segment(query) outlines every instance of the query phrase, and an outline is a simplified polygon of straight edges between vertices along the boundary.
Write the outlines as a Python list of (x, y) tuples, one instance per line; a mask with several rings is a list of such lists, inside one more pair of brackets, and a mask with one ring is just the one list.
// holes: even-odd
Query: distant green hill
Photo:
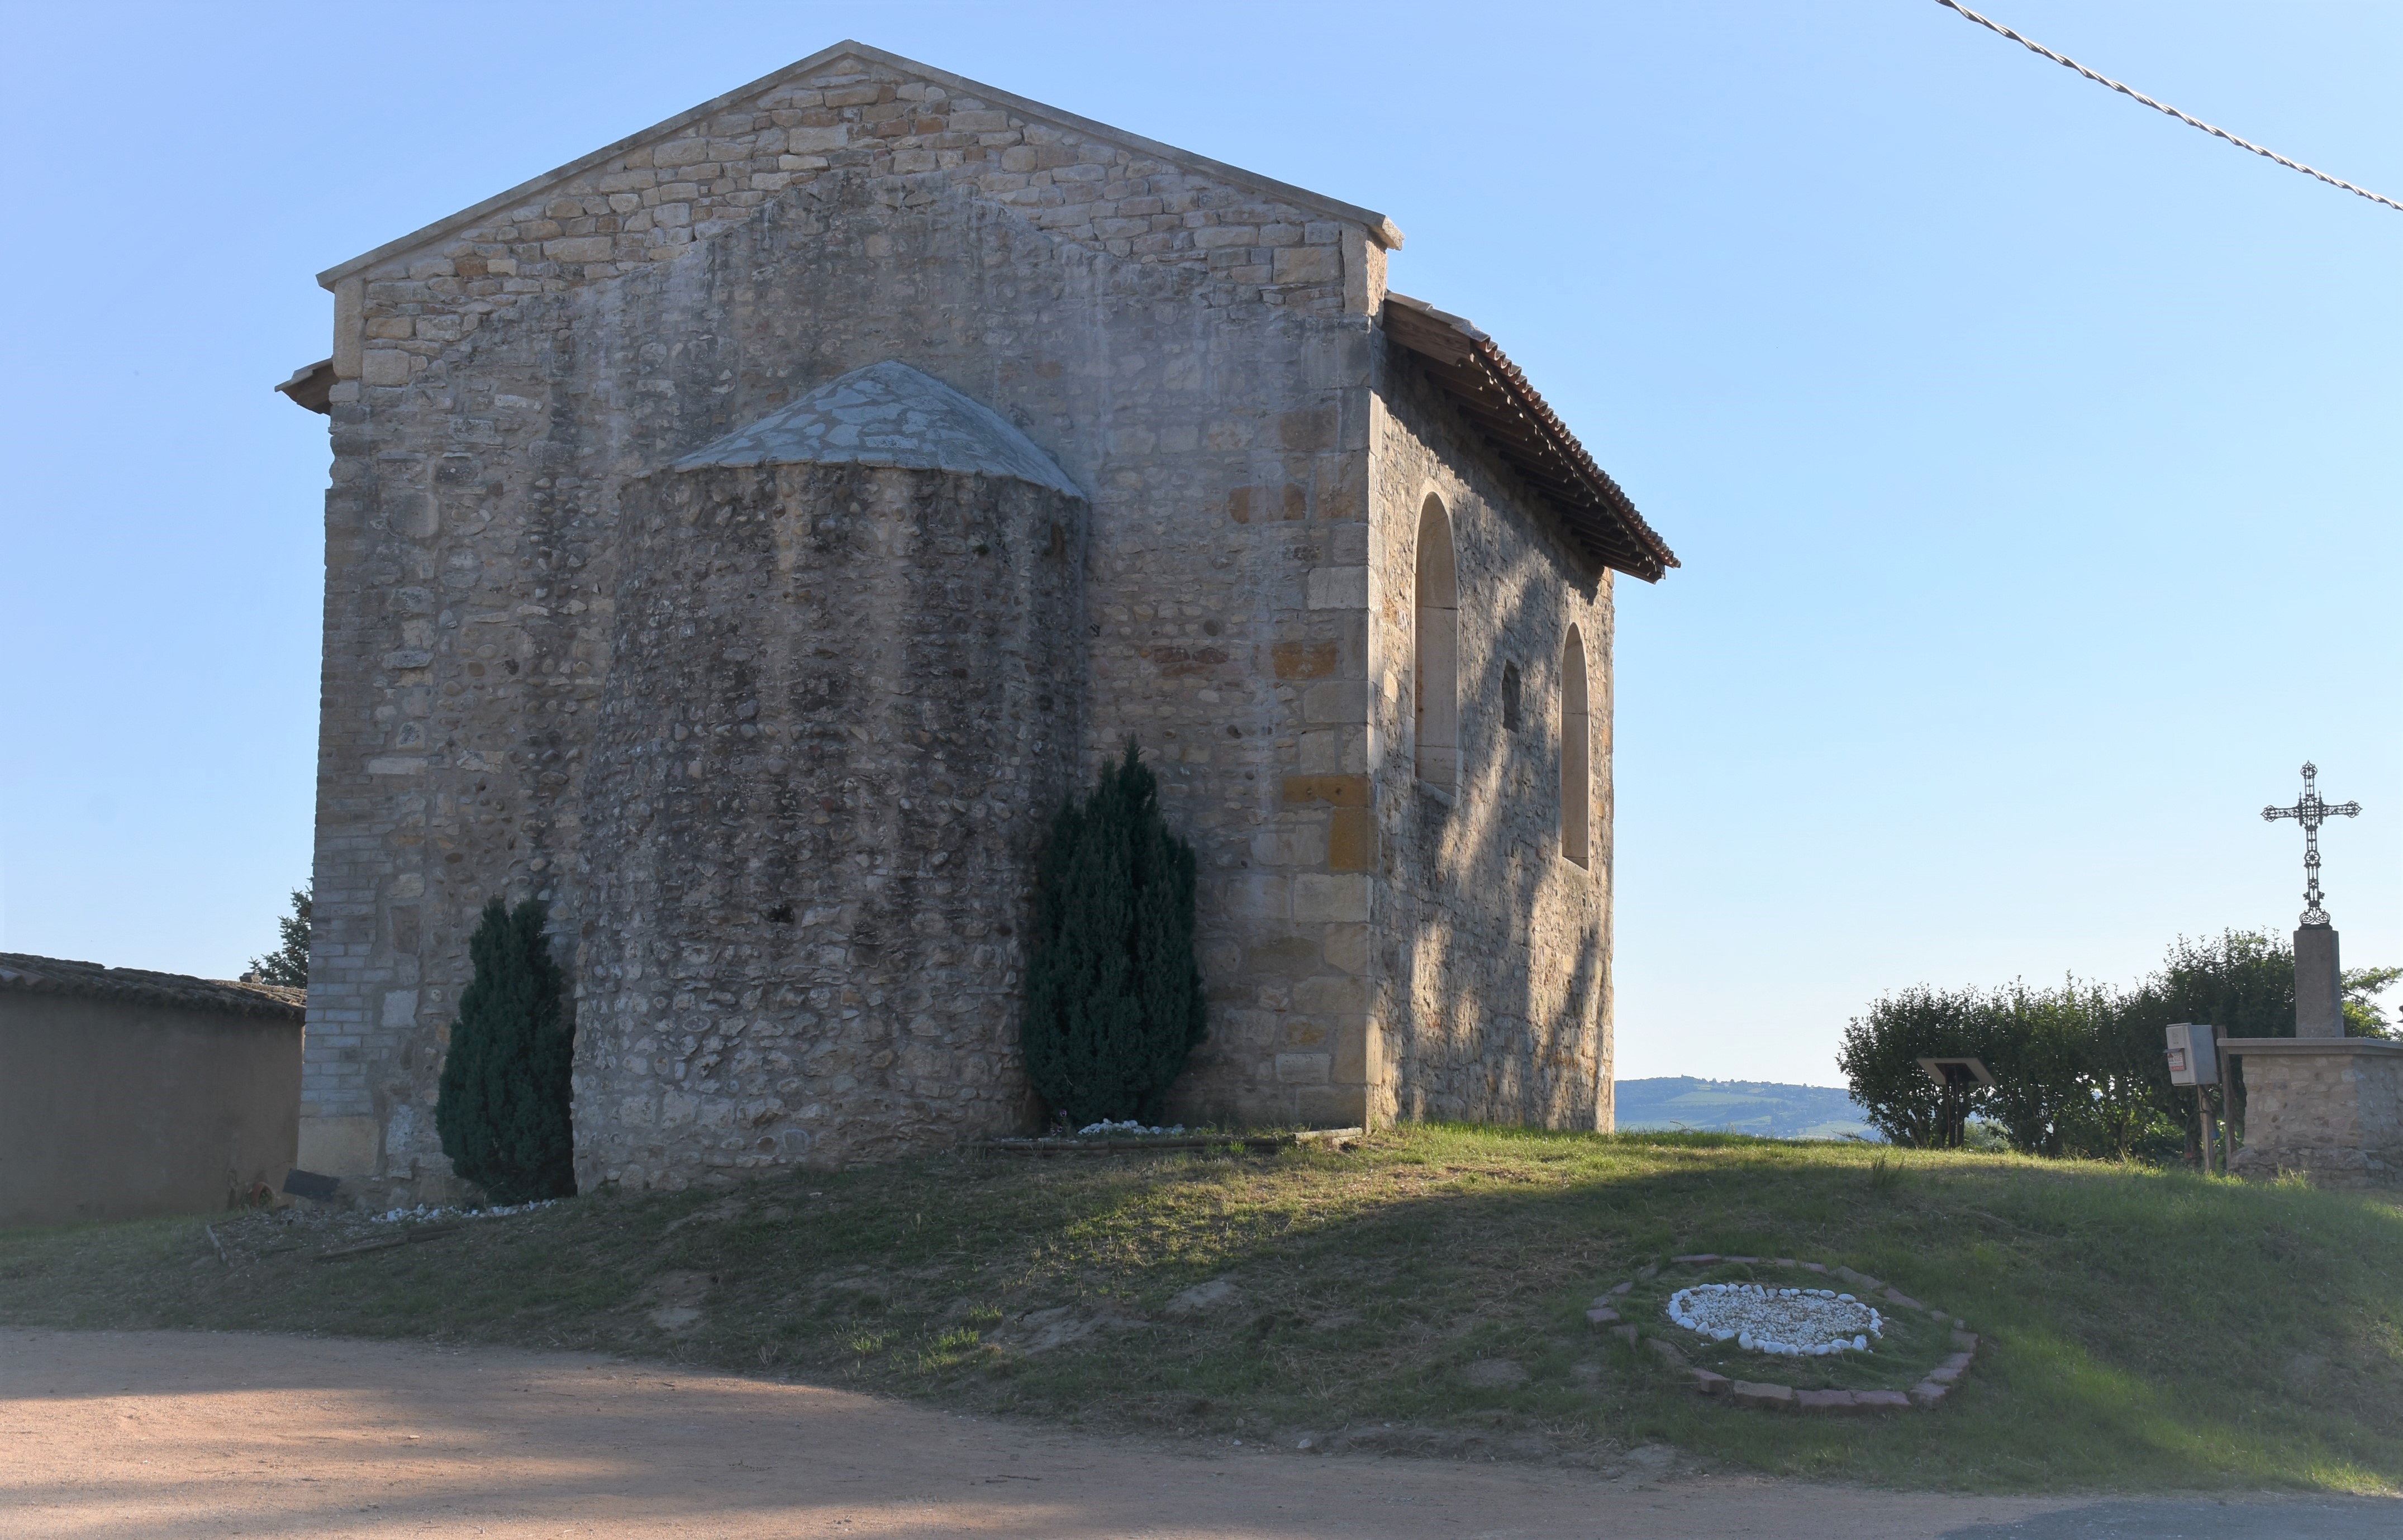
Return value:
[(1849, 1135), (1877, 1139), (1863, 1111), (1841, 1088), (1679, 1077), (1658, 1077), (1617, 1082), (1617, 1127), (1622, 1131), (1669, 1129), (1748, 1133), (1765, 1137), (1834, 1139)]

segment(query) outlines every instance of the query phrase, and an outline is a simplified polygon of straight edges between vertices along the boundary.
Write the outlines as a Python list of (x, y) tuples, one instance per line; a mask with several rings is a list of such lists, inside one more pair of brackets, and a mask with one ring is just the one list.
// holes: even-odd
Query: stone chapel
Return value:
[(378, 1204), (448, 1197), (433, 1102), (476, 918), (488, 898), (543, 898), (575, 992), (578, 1184), (679, 1187), (780, 1166), (854, 1164), (1037, 1125), (1017, 1047), (1021, 943), (1035, 855), (1053, 811), (1132, 735), (1160, 776), (1168, 820), (1197, 847), (1210, 1031), (1174, 1095), (1184, 1119), (1340, 1126), (1432, 1117), (1603, 1130), (1612, 1126), (1611, 670), (1615, 575), (1657, 581), (1676, 558), (1487, 334), (1386, 285), (1400, 231), (1384, 216), (848, 41), (321, 273), (336, 302), (332, 355), (278, 388), (331, 421), (321, 732), (300, 1162)]

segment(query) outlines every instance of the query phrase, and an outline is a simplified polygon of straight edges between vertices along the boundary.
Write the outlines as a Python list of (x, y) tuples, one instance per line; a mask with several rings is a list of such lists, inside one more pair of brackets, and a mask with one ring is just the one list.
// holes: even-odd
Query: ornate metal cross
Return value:
[(2327, 924), (2329, 917), (2322, 907), (2323, 895), (2319, 880), (2321, 860), (2316, 844), (2317, 830), (2328, 816), (2356, 817), (2362, 810), (2357, 800), (2336, 805), (2325, 802), (2315, 789), (2316, 766), (2307, 762), (2302, 767), (2303, 793), (2295, 807), (2265, 807), (2262, 815), (2265, 821), (2291, 818), (2299, 822), (2306, 835), (2307, 908), (2299, 918), (2304, 924)]

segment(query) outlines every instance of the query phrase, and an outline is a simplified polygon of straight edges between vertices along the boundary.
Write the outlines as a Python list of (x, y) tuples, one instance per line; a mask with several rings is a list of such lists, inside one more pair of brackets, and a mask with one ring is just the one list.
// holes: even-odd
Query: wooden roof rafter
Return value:
[(1431, 380), (1494, 453), (1552, 506), (1573, 540), (1599, 564), (1652, 583), (1681, 563), (1611, 477), (1604, 473), (1489, 335), (1460, 318), (1402, 295), (1389, 293), (1381, 318), (1389, 340), (1412, 354)]

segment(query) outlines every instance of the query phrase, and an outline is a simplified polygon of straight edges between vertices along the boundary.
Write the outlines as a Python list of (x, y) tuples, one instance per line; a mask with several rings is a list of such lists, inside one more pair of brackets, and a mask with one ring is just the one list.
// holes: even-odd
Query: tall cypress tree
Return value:
[(443, 1148), (457, 1173), (503, 1204), (569, 1195), (575, 1190), (570, 1108), (573, 1034), (564, 1008), (563, 976), (543, 934), (545, 909), (530, 898), (510, 912), (497, 897), (487, 904), (470, 944), (473, 977), (464, 992), (440, 1079), (436, 1119)]
[(1206, 1032), (1206, 1009), (1194, 944), (1196, 861), (1191, 846), (1167, 829), (1159, 806), (1157, 783), (1130, 737), (1123, 760), (1107, 768), (1080, 808), (1071, 797), (1057, 814), (1038, 868), (1035, 923), (1031, 941), (1022, 1043), (1032, 1084), (1053, 1111), (1077, 1125), (1102, 1120), (1158, 1120), (1170, 1088)]

